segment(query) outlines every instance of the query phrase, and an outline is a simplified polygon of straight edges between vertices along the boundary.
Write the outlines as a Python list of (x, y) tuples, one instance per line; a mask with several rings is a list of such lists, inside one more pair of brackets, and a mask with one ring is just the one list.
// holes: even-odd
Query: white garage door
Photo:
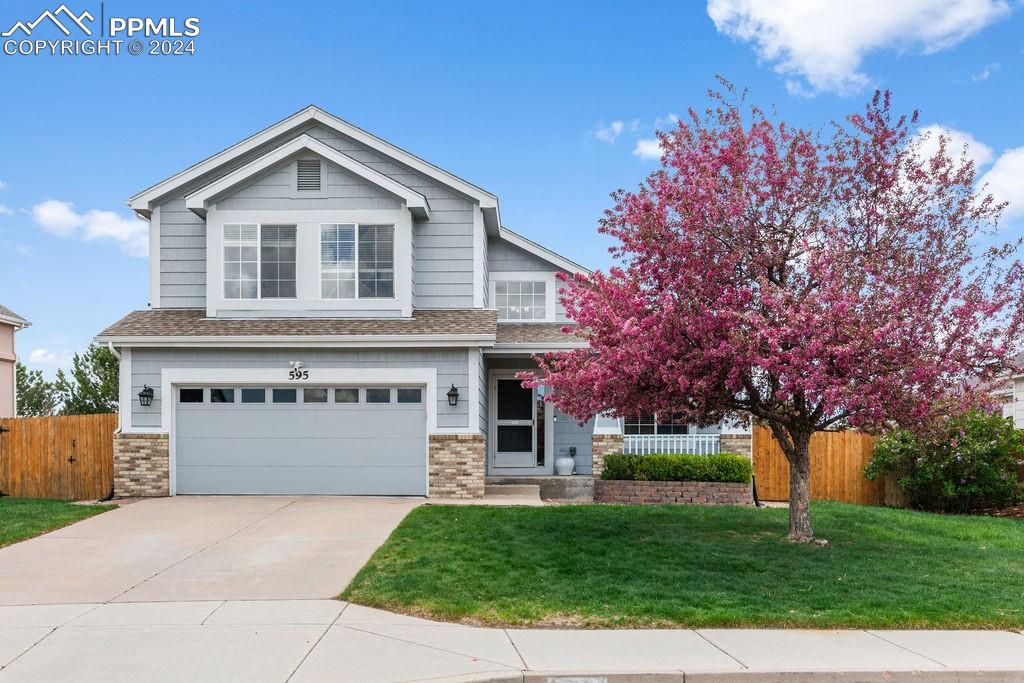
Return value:
[(183, 494), (334, 494), (357, 495), (426, 495), (426, 414), (423, 387), (382, 386), (376, 387), (213, 386), (197, 387), (176, 386), (175, 442), (176, 492)]

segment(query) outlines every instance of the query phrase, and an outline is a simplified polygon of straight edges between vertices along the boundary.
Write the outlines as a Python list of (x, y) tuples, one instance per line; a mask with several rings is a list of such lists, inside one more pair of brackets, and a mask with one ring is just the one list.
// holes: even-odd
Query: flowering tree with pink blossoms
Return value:
[(800, 543), (814, 540), (809, 510), (810, 439), (814, 431), (850, 427), (872, 430), (894, 426), (920, 428), (939, 413), (977, 400), (986, 383), (1005, 371), (1024, 331), (1024, 269), (1017, 257), (1020, 243), (1000, 243), (994, 231), (1003, 206), (975, 186), (975, 169), (964, 153), (953, 156), (942, 138), (934, 155), (925, 155), (915, 131), (918, 117), (893, 114), (888, 93), (877, 94), (862, 113), (853, 114), (826, 135), (795, 128), (745, 104), (726, 83), (726, 94), (711, 93), (713, 106), (702, 114), (693, 112), (672, 131), (660, 134), (663, 163), (634, 192), (617, 191), (599, 229), (618, 240), (611, 270), (568, 280), (561, 301), (590, 347), (538, 357), (539, 372), (520, 375), (528, 385), (546, 384), (549, 400), (581, 421), (608, 410), (620, 416), (653, 412), (669, 413), (699, 425), (752, 419), (769, 427), (789, 461), (791, 473), (789, 538)]

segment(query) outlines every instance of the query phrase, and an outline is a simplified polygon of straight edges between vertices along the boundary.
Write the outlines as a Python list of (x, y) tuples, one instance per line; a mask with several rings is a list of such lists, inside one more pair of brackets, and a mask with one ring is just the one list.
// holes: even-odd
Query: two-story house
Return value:
[(622, 427), (617, 420), (598, 418), (581, 426), (514, 378), (517, 371), (534, 367), (530, 355), (580, 345), (579, 338), (560, 332), (567, 319), (558, 301), (556, 273), (586, 272), (583, 267), (501, 226), (498, 197), (312, 105), (130, 198), (130, 207), (150, 224), (150, 310), (134, 311), (99, 335), (121, 358), (121, 427), (115, 438), (115, 484), (118, 495), (172, 495), (177, 493), (346, 494), (481, 496), (486, 475), (551, 475), (556, 455), (573, 455), (578, 473), (591, 473), (593, 454), (622, 448)]

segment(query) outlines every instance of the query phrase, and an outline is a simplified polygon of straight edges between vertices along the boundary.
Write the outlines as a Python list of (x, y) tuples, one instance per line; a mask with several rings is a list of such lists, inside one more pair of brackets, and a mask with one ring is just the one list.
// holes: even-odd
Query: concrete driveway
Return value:
[(50, 533), (0, 550), (0, 605), (167, 601), (302, 599), (330, 598), (337, 595), (420, 499), (335, 497), (177, 497), (140, 501)]

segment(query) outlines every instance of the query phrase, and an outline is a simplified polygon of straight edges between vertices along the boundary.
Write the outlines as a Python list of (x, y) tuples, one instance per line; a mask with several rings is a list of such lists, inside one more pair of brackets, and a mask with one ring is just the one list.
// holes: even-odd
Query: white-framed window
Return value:
[(548, 319), (547, 284), (543, 279), (538, 281), (524, 280), (500, 280), (495, 283), (495, 305), (498, 311), (498, 319), (509, 321), (542, 321)]
[(224, 259), (224, 298), (229, 299), (258, 299), (259, 273), (259, 226), (252, 224), (224, 225), (223, 255)]
[(226, 224), (224, 228), (223, 252), (224, 264), (224, 299), (296, 299), (296, 225)]
[(353, 224), (324, 224), (320, 225), (321, 275), (321, 299), (393, 299), (395, 295), (395, 231), (393, 225), (369, 225)]
[(674, 434), (688, 434), (688, 424), (677, 416), (668, 414), (655, 414), (649, 413), (627, 417), (624, 421), (624, 433), (628, 435), (653, 434), (663, 435)]

